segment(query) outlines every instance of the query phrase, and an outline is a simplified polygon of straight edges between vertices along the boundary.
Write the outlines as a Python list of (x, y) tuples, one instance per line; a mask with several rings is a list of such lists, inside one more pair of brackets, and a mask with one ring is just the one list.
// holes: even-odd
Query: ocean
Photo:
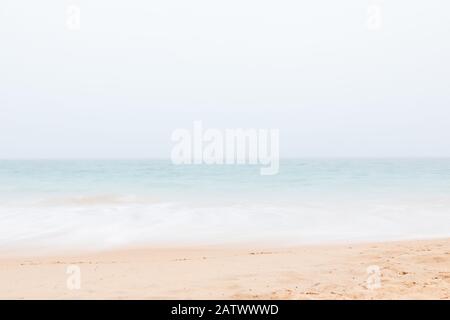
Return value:
[(245, 165), (176, 165), (164, 160), (0, 160), (0, 250), (29, 250), (40, 251), (88, 249), (92, 250), (145, 245), (178, 245), (257, 243), (288, 245), (319, 243), (433, 238), (450, 236), (450, 159), (287, 159), (281, 161), (279, 174), (271, 176), (259, 175), (259, 166)]

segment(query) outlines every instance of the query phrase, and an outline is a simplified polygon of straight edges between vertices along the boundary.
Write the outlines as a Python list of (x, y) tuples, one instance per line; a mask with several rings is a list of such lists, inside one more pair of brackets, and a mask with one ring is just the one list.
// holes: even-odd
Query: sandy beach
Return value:
[[(174, 248), (144, 248), (85, 254), (69, 254), (41, 257), (4, 257), (0, 259), (0, 298), (5, 299), (218, 299), (450, 299), (450, 239), (361, 244), (322, 245), (272, 248), (262, 246)], [(76, 282), (71, 278), (79, 272), (80, 276)], [(72, 284), (79, 283), (79, 289)]]

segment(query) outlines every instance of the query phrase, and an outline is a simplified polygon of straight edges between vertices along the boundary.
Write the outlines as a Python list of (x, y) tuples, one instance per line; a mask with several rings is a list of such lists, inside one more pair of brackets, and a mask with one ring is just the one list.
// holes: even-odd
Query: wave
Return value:
[(138, 203), (156, 203), (161, 201), (158, 197), (144, 196), (138, 196), (133, 194), (125, 195), (103, 194), (98, 195), (84, 195), (66, 196), (62, 196), (51, 198), (47, 198), (39, 200), (36, 204), (45, 205), (75, 205), (73, 206), (82, 205), (111, 205), (115, 204)]
[(450, 200), (413, 202), (400, 200), (379, 202), (373, 200), (340, 202), (318, 199), (293, 203), (271, 202), (228, 202), (170, 201), (133, 195), (93, 195), (47, 199), (40, 201), (38, 205), (16, 205), (12, 206), (0, 205), (0, 251), (13, 248), (39, 251), (63, 249), (106, 249), (124, 246), (162, 244), (184, 245), (189, 244), (218, 244), (252, 242), (266, 242), (272, 244), (295, 244), (340, 241), (354, 241), (383, 240), (450, 236)]

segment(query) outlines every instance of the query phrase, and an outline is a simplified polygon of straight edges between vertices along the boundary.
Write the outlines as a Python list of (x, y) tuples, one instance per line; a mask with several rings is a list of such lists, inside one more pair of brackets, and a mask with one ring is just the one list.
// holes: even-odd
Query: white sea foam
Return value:
[(450, 199), (418, 202), (386, 201), (382, 203), (374, 203), (367, 201), (341, 202), (311, 200), (300, 202), (283, 203), (223, 202), (161, 202), (148, 198), (140, 199), (133, 196), (115, 197), (107, 196), (79, 197), (72, 199), (40, 201), (26, 205), (0, 205), (0, 249), (26, 249), (38, 251), (46, 251), (66, 249), (108, 249), (124, 246), (165, 244), (169, 245), (204, 244), (218, 244), (250, 242), (266, 242), (274, 245), (347, 241), (383, 240), (438, 237), (450, 235)]

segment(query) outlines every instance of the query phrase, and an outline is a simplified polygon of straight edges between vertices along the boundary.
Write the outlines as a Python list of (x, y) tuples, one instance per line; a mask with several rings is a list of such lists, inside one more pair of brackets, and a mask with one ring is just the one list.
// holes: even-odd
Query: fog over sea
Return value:
[(0, 160), (0, 250), (26, 250), (43, 251), (81, 249), (105, 249), (145, 245), (178, 245), (256, 243), (291, 245), (307, 243), (319, 243), (433, 238), (450, 236), (450, 159), (294, 159), (281, 161), (279, 175), (261, 176), (257, 165), (174, 165), (168, 160)]

